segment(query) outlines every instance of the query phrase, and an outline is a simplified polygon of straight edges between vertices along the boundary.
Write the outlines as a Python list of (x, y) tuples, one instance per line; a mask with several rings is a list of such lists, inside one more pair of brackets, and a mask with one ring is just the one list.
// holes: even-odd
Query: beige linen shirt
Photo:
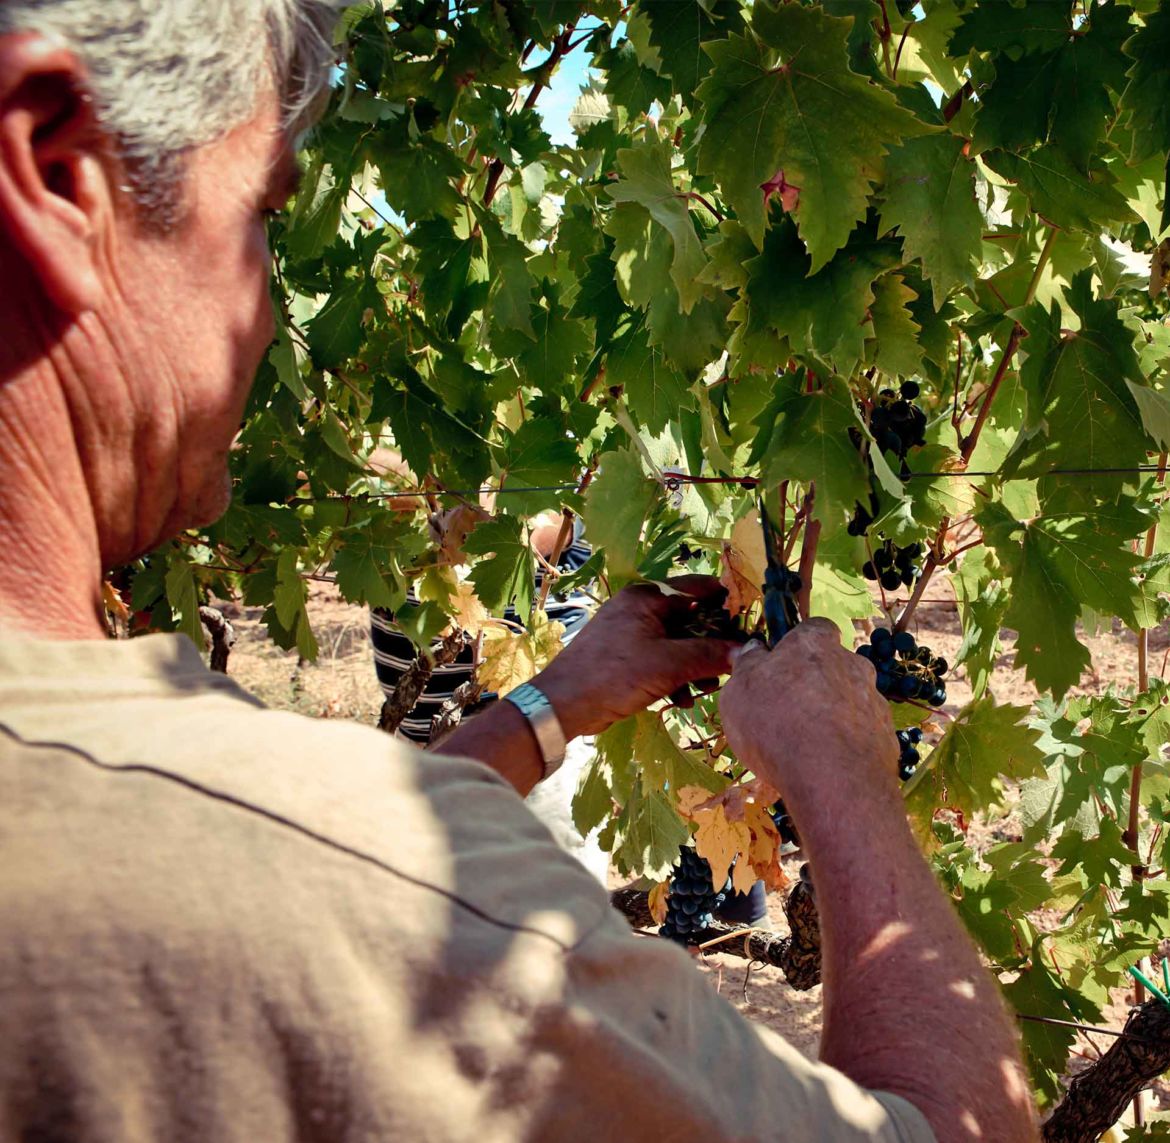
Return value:
[(740, 1017), (669, 942), (632, 934), (595, 881), (558, 848), (507, 784), (478, 762), (424, 754), (370, 729), (267, 710), (228, 678), (210, 673), (185, 637), (153, 636), (128, 642), (50, 643), (0, 636), (0, 1139), (47, 1143), (265, 1143), (611, 1141), (930, 1140), (921, 1114), (896, 1096), (870, 1094)]

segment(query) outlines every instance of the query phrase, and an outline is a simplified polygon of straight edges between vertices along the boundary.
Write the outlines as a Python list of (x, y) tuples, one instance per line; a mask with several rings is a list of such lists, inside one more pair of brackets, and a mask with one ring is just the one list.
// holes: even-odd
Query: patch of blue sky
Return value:
[[(541, 93), (535, 105), (545, 129), (554, 145), (572, 146), (575, 142), (575, 136), (570, 125), (569, 117), (579, 98), (581, 91), (598, 73), (590, 67), (590, 55), (584, 42), (584, 35), (590, 29), (584, 29), (577, 37), (581, 42), (562, 59), (553, 76), (547, 90)], [(369, 201), (375, 212), (392, 221), (401, 229), (407, 229), (404, 219), (389, 206), (380, 189)], [(614, 33), (615, 40), (624, 33), (624, 24), (619, 24)], [(529, 62), (528, 67), (540, 62), (538, 58)]]

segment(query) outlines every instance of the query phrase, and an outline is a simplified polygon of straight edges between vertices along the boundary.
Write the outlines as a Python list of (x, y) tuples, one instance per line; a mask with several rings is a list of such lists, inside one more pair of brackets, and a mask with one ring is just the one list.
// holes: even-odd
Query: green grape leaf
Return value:
[(432, 139), (424, 137), (411, 141), (408, 136), (407, 121), (404, 117), (399, 128), (389, 131), (383, 128), (374, 133), (371, 142), (371, 156), (378, 169), (383, 190), (388, 204), (411, 224), (436, 216), (454, 217), (464, 201), (454, 183), (467, 174), (467, 168), (453, 151)]
[(1002, 800), (1004, 779), (1017, 782), (1044, 774), (1044, 756), (1036, 746), (1041, 734), (1022, 723), (1029, 713), (1027, 706), (997, 705), (990, 695), (969, 703), (949, 724), (943, 737), (929, 756), (929, 764), (909, 795), (908, 804), (914, 816), (928, 820), (939, 806), (945, 806), (957, 810), (966, 816), (998, 804)]
[(1026, 156), (1000, 151), (986, 151), (980, 158), (993, 170), (1018, 186), (1038, 215), (1056, 227), (1096, 233), (1121, 221), (1131, 221), (1136, 217), (1125, 199), (1114, 187), (1107, 172), (1099, 167), (1082, 174), (1064, 152), (1053, 146), (1043, 146)]
[(1124, 61), (1120, 47), (1130, 29), (1128, 8), (1115, 5), (1094, 7), (1090, 23), (1084, 24), (1052, 50), (1028, 53), (1017, 59), (1002, 54), (995, 60), (996, 78), (991, 87), (981, 93), (973, 142), (978, 151), (993, 147), (1017, 151), (1045, 141), (1058, 145), (1080, 171), (1088, 171), (1090, 160), (1114, 113), (1109, 89), (1119, 91), (1125, 86)]
[(399, 606), (405, 601), (405, 591), (394, 574), (386, 575), (389, 570), (397, 571), (397, 555), (388, 545), (375, 543), (368, 534), (351, 534), (346, 537), (345, 545), (338, 550), (330, 565), (336, 575), (338, 588), (343, 598), (350, 602), (391, 609)]
[(704, 49), (711, 41), (743, 29), (743, 13), (738, 0), (641, 0), (637, 8), (650, 25), (649, 44), (658, 51), (661, 62), (660, 71), (672, 79), (674, 90), (689, 99), (712, 65)]
[(611, 345), (606, 362), (606, 380), (609, 385), (624, 387), (624, 395), (631, 412), (640, 424), (653, 434), (661, 433), (678, 415), (680, 410), (695, 407), (688, 377), (665, 358), (663, 350), (649, 345), (647, 331), (635, 328), (626, 333)]
[(895, 102), (890, 94), (848, 69), (845, 49), (851, 21), (792, 3), (778, 7), (761, 0), (753, 10), (752, 31), (705, 45), (716, 66), (698, 89), (706, 130), (699, 147), (698, 172), (714, 175), (757, 247), (762, 246), (765, 223), (764, 185), (781, 171), (787, 185), (800, 190), (795, 220), (816, 272), (844, 245), (854, 225), (864, 217), (869, 192), (880, 176), (885, 151), (906, 137), (921, 134), (928, 129)]
[(690, 377), (694, 377), (711, 362), (718, 358), (727, 341), (728, 333), (727, 319), (731, 301), (721, 292), (700, 297), (688, 314), (683, 314), (675, 290), (670, 286), (651, 302), (649, 310), (650, 345), (662, 348), (667, 359)]
[(176, 629), (189, 637), (198, 649), (203, 650), (206, 644), (206, 640), (199, 614), (199, 599), (192, 566), (177, 550), (168, 555), (165, 579), (165, 589), (166, 599), (175, 618)]
[(670, 275), (674, 254), (674, 246), (668, 231), (655, 225), (648, 211), (636, 203), (620, 203), (611, 213), (604, 230), (614, 241), (611, 257), (615, 268), (614, 276), (622, 299), (629, 305), (644, 309), (672, 286)]
[(573, 823), (583, 836), (587, 835), (612, 816), (615, 806), (627, 803), (639, 779), (633, 751), (633, 742), (637, 727), (636, 717), (630, 717), (617, 722), (596, 736), (594, 758), (581, 777), (572, 805)]
[(342, 209), (349, 192), (348, 178), (337, 179), (331, 166), (319, 160), (312, 163), (304, 175), (289, 218), (289, 230), (286, 242), (288, 252), (293, 258), (308, 259), (317, 257), (336, 237), (339, 229)]
[(643, 525), (657, 494), (657, 487), (644, 473), (639, 455), (633, 448), (605, 453), (601, 458), (597, 475), (586, 492), (583, 519), (586, 533), (594, 547), (605, 550), (607, 575), (611, 592), (615, 592), (638, 576), (638, 558)]
[(362, 280), (348, 280), (334, 293), (307, 326), (308, 339), (313, 361), (320, 368), (333, 368), (341, 365), (358, 352), (363, 342), (363, 317), (372, 300), (368, 283)]
[(1099, 825), (1099, 834), (1093, 838), (1087, 838), (1077, 829), (1066, 829), (1052, 849), (1051, 858), (1063, 862), (1056, 875), (1067, 874), (1078, 868), (1082, 870), (1088, 883), (1121, 889), (1123, 876), (1128, 880), (1128, 868), (1134, 861), (1134, 853), (1121, 841), (1122, 829), (1111, 817), (1101, 817)]
[(507, 487), (512, 488), (531, 486), (551, 486), (563, 481), (565, 474), (571, 472), (578, 460), (577, 451), (572, 440), (566, 437), (560, 424), (548, 418), (529, 417), (508, 439), (500, 456), (500, 463), (507, 476)]
[(975, 164), (964, 154), (964, 141), (954, 135), (940, 134), (910, 139), (891, 149), (886, 166), (885, 200), (881, 209), (882, 229), (897, 227), (903, 238), (907, 256), (921, 260), (924, 276), (930, 281), (936, 311), (955, 287), (971, 284), (981, 257), (981, 237), (985, 222), (974, 191)]
[(285, 548), (277, 559), (272, 611), (281, 628), (290, 635), (301, 657), (309, 662), (315, 660), (318, 653), (318, 646), (312, 630), (306, 607), (307, 592), (304, 580), (299, 573), (297, 551), (292, 548)]
[(516, 333), (494, 336), (492, 345), (503, 355), (511, 357), (529, 384), (550, 394), (572, 389), (578, 361), (592, 348), (592, 340), (585, 323), (570, 317), (563, 305), (554, 297), (542, 304), (534, 303), (531, 309), (531, 325), (535, 340)]
[(913, 319), (909, 306), (917, 296), (898, 274), (890, 273), (873, 283), (873, 299), (869, 307), (873, 338), (867, 345), (867, 358), (890, 376), (918, 374), (922, 364), (923, 350), (917, 338), (921, 329)]
[(535, 283), (527, 264), (528, 250), (517, 237), (505, 233), (493, 216), (483, 211), (477, 211), (487, 241), (493, 284), (490, 297), (492, 320), (503, 329), (516, 330), (535, 338), (531, 317), (532, 294)]
[(833, 539), (824, 538), (818, 547), (817, 562), (812, 578), (810, 596), (810, 614), (830, 619), (840, 630), (844, 644), (851, 649), (855, 636), (854, 619), (868, 619), (874, 614), (875, 606), (868, 584), (857, 569), (860, 563), (856, 556), (856, 541), (839, 531)]
[(679, 295), (682, 311), (688, 314), (702, 289), (695, 280), (707, 262), (687, 206), (687, 202), (675, 188), (670, 167), (672, 150), (668, 143), (661, 142), (620, 151), (616, 154), (621, 180), (607, 188), (610, 195), (618, 203), (634, 203), (642, 207), (656, 223), (669, 233), (673, 246), (670, 275)]
[(1089, 664), (1089, 652), (1077, 639), (1075, 623), (1086, 605), (1106, 614), (1122, 616), (1123, 621), (1136, 626), (1141, 597), (1134, 578), (1141, 561), (1127, 541), (1142, 531), (1147, 522), (1142, 513), (1125, 504), (1099, 507), (1086, 512), (1045, 515), (1027, 522), (1016, 521), (1003, 505), (991, 505), (979, 514), (987, 540), (1012, 582), (1010, 601), (1003, 617), (1006, 625), (1017, 630), (1016, 662), (1039, 688), (1063, 695)]
[(437, 602), (428, 600), (416, 605), (409, 602), (400, 603), (395, 613), (395, 624), (411, 641), (419, 651), (428, 651), (436, 638), (451, 625), (451, 619)]
[[(623, 39), (597, 59), (597, 65), (605, 73), (605, 95), (609, 101), (635, 115), (647, 112), (655, 101), (665, 105), (671, 97), (671, 83), (639, 60), (636, 47), (629, 39)], [(574, 124), (586, 125), (609, 118), (608, 105), (603, 114), (599, 108), (582, 107)]]
[(462, 547), (468, 555), (485, 557), (476, 562), (468, 578), (481, 602), (493, 613), (499, 614), (511, 603), (523, 620), (530, 611), (533, 597), (535, 572), (534, 559), (522, 521), (512, 516), (498, 516), (478, 524), (466, 538)]
[(952, 54), (963, 55), (972, 51), (989, 52), (1021, 52), (1026, 53), (1056, 50), (1067, 40), (1070, 30), (1069, 7), (1060, 3), (1025, 4), (1021, 3), (974, 4), (964, 15), (950, 42), (949, 49)]
[(639, 783), (634, 788), (618, 820), (620, 842), (613, 850), (612, 856), (619, 872), (627, 876), (641, 875), (656, 880), (663, 880), (678, 861), (679, 849), (690, 838), (690, 832), (666, 796), (659, 791), (644, 792)]
[(963, 632), (963, 639), (953, 666), (964, 666), (975, 698), (981, 698), (986, 691), (1000, 648), (999, 634), (1009, 599), (1008, 591), (989, 568), (989, 552), (985, 550), (969, 554), (963, 559), (958, 572), (952, 578), (960, 604)]
[(784, 479), (816, 484), (814, 515), (823, 522), (827, 536), (844, 527), (847, 512), (855, 502), (868, 499), (869, 481), (867, 469), (847, 430), (857, 425), (853, 397), (846, 383), (834, 374), (822, 378), (820, 388), (811, 393), (802, 393), (803, 374), (781, 379), (772, 401), (756, 421), (761, 429), (753, 453), (763, 464), (762, 483), (772, 487)]
[(984, 860), (991, 868), (980, 868), (973, 863), (963, 870), (957, 904), (958, 911), (968, 930), (993, 960), (1008, 961), (1018, 955), (1015, 916), (1046, 904), (1051, 894), (1044, 867), (1032, 848), (1014, 844), (1000, 844), (985, 853)]
[(751, 278), (744, 290), (750, 329), (773, 329), (796, 352), (806, 348), (847, 375), (863, 356), (867, 318), (874, 300), (874, 279), (897, 263), (897, 248), (891, 241), (874, 241), (858, 235), (824, 267), (810, 275), (811, 264), (793, 227), (786, 223), (767, 232), (763, 252), (746, 265)]
[(1170, 6), (1163, 2), (1145, 18), (1144, 25), (1124, 45), (1124, 52), (1134, 61), (1127, 74), (1130, 82), (1122, 97), (1121, 109), (1128, 114), (1128, 122), (1132, 135), (1131, 163), (1153, 156), (1163, 158), (1170, 149), (1170, 77), (1166, 64), (1170, 56)]
[[(1007, 1001), (1019, 1012), (1031, 1016), (1047, 1016), (1059, 1020), (1093, 1023), (1101, 1018), (1101, 1009), (1082, 993), (1064, 983), (1058, 971), (1052, 967), (1045, 945), (1046, 937), (1039, 936), (1032, 947), (1030, 963), (1021, 969), (1014, 979), (1003, 986)], [(1045, 1100), (1054, 1099), (1065, 1091), (1059, 1079), (1067, 1067), (1070, 1050), (1077, 1034), (1074, 1028), (1032, 1021), (1022, 1021), (1020, 1027), (1025, 1049), (1025, 1061), (1034, 1085)]]
[[(1142, 419), (1128, 383), (1142, 385), (1144, 381), (1129, 329), (1121, 321), (1117, 300), (1093, 298), (1089, 271), (1077, 275), (1066, 292), (1067, 303), (1080, 319), (1080, 330), (1064, 331), (1060, 306), (1054, 302), (1048, 311), (1037, 303), (1027, 309), (1022, 319), (1029, 335), (1025, 344), (1027, 356), (1020, 373), (1027, 399), (1026, 419), (1008, 461), (1008, 471), (1019, 476), (1040, 476), (1049, 469), (1103, 470), (1141, 464), (1152, 444), (1144, 430)], [(1096, 499), (1114, 499), (1127, 478), (1123, 473), (1098, 472), (1070, 482), (1067, 493), (1089, 503)]]
[(744, 286), (750, 280), (746, 264), (757, 256), (758, 251), (747, 232), (740, 223), (734, 220), (723, 220), (718, 227), (719, 237), (707, 247), (710, 260), (700, 275), (701, 281), (721, 289), (732, 289)]
[(728, 779), (700, 761), (701, 755), (693, 757), (680, 748), (665, 725), (659, 712), (647, 710), (633, 716), (634, 730), (630, 750), (645, 792), (661, 791), (667, 793), (695, 784), (716, 794), (728, 785)]

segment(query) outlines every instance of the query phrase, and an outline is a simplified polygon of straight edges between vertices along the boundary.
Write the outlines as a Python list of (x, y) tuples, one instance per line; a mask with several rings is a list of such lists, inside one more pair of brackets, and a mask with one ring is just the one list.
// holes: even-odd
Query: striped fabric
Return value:
[[(417, 703), (400, 725), (400, 734), (421, 745), (429, 742), (432, 719), (459, 685), (471, 679), (474, 667), (474, 647), (469, 644), (451, 664), (436, 667)], [(384, 693), (388, 698), (415, 658), (414, 644), (398, 628), (390, 611), (375, 608), (371, 613), (371, 633), (377, 677)], [(566, 629), (563, 641), (567, 644), (588, 619), (592, 601), (583, 593), (575, 592), (566, 597), (550, 594), (546, 607), (549, 619), (563, 624)], [(558, 569), (565, 572), (575, 571), (583, 565), (591, 554), (591, 547), (580, 537), (579, 532), (557, 562)], [(489, 692), (482, 696), (480, 702), (465, 712), (469, 714), (482, 709), (498, 696)], [(518, 624), (521, 617), (509, 606), (503, 617)], [(536, 588), (539, 593), (544, 575), (539, 567), (536, 574)], [(412, 590), (409, 599), (418, 602)]]

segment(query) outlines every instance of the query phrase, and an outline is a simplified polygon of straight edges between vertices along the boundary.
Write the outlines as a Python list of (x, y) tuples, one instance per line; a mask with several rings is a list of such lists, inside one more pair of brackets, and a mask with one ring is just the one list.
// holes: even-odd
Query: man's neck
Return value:
[(102, 559), (90, 496), (71, 429), (69, 409), (47, 363), (42, 362), (0, 380), (0, 626), (49, 639), (81, 639), (105, 637), (101, 598)]

